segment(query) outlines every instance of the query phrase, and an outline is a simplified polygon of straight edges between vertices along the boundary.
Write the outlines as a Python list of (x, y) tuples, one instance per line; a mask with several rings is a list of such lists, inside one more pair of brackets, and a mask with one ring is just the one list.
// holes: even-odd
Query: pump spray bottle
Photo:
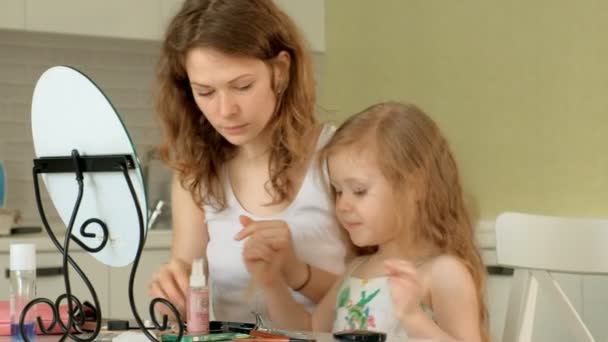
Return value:
[(209, 289), (207, 285), (204, 270), (204, 258), (195, 259), (192, 264), (192, 270), (190, 278), (190, 286), (188, 291), (187, 306), (187, 330), (189, 335), (203, 335), (209, 333)]

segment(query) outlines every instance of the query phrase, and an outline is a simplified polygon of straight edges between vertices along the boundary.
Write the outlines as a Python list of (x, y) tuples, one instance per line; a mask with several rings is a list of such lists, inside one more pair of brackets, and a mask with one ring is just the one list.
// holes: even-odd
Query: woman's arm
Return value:
[(287, 263), (284, 267), (284, 274), (287, 285), (292, 289), (296, 290), (315, 303), (319, 303), (324, 297), (328, 290), (339, 278), (339, 276), (335, 274), (305, 263), (299, 259), (291, 260), (291, 264)]
[(172, 183), (171, 196), (173, 227), (173, 232), (171, 252), (171, 260), (166, 264), (162, 265), (154, 275), (150, 287), (150, 295), (167, 299), (176, 306), (181, 315), (185, 315), (186, 296), (189, 284), (189, 279), (192, 261), (196, 258), (205, 258), (207, 244), (209, 239), (203, 210), (197, 206), (188, 190), (182, 187), (178, 177), (174, 176)]
[(298, 259), (294, 251), (294, 245), (289, 228), (286, 222), (282, 220), (253, 220), (246, 216), (240, 216), (240, 222), (244, 227), (235, 237), (236, 240), (249, 240), (246, 246), (258, 245), (259, 249), (255, 255), (250, 256), (251, 260), (260, 259), (262, 254), (266, 260), (279, 258), (280, 262), (280, 268), (281, 274), (284, 278), (284, 283), (289, 287), (298, 291), (314, 302), (318, 303), (338, 277), (334, 274), (308, 264)]
[(173, 230), (173, 236), (171, 254), (171, 259), (178, 259), (190, 264), (196, 258), (206, 258), (206, 247), (209, 239), (205, 219), (204, 211), (198, 207), (191, 195), (190, 191), (181, 186), (178, 176), (174, 176), (171, 195)]
[(303, 305), (295, 301), (290, 290), (284, 282), (278, 282), (264, 289), (270, 318), (275, 326), (282, 329), (316, 331), (327, 332), (331, 331), (334, 323), (336, 296), (341, 283), (341, 278), (338, 278), (330, 289), (323, 297), (315, 309), (312, 315), (306, 311)]

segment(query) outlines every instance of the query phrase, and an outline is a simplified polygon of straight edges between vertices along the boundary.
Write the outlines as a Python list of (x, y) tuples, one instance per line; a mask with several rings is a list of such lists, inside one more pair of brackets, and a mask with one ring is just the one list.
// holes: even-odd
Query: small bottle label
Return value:
[(209, 293), (207, 289), (191, 289), (189, 293), (188, 300), (187, 320), (188, 334), (207, 334), (209, 331)]

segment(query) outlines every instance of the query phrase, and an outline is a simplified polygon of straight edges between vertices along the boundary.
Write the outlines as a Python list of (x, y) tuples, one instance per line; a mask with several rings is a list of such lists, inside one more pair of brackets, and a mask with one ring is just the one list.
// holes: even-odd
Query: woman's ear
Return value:
[(281, 51), (274, 59), (273, 70), (275, 91), (279, 94), (285, 91), (289, 82), (290, 74), (291, 56), (285, 51)]

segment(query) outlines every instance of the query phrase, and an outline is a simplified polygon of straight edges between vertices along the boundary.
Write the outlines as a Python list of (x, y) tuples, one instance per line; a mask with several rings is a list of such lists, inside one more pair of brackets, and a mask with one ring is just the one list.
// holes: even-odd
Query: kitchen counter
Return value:
[[(10, 248), (10, 244), (17, 243), (32, 243), (36, 245), (37, 252), (44, 252), (57, 251), (57, 250), (46, 233), (41, 233), (39, 234), (28, 234), (8, 236), (4, 236), (0, 238), (0, 253), (8, 253)], [(170, 247), (172, 235), (172, 230), (168, 229), (155, 229), (149, 231), (146, 239), (145, 246), (146, 249), (167, 249)], [(70, 250), (80, 250), (79, 246), (71, 242), (70, 245)], [(64, 235), (58, 235), (57, 237), (63, 246)]]
[[(35, 243), (38, 251), (55, 251), (56, 249), (51, 242), (46, 232), (39, 234), (20, 235), (10, 236), (6, 236), (0, 237), (0, 253), (9, 251), (9, 244), (20, 242), (27, 243)], [(172, 230), (158, 224), (157, 228), (149, 231), (145, 244), (145, 249), (163, 249), (170, 248), (172, 235)], [(496, 245), (494, 229), (494, 225), (492, 221), (481, 221), (478, 224), (476, 233), (479, 247), (482, 251), (494, 250)], [(63, 245), (64, 235), (58, 235), (57, 237)], [(79, 248), (76, 244), (75, 248)]]

